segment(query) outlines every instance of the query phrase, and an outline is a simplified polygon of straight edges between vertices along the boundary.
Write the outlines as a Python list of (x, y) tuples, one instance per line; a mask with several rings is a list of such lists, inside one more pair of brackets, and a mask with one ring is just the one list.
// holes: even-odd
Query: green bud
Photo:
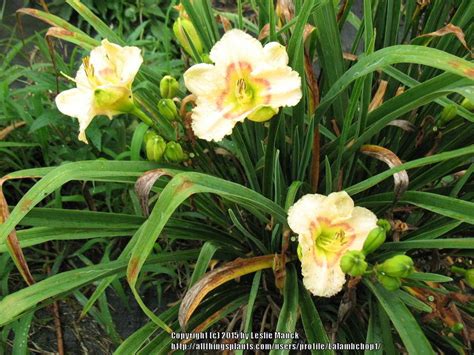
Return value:
[(455, 333), (459, 333), (464, 329), (464, 325), (462, 323), (458, 322), (456, 323), (455, 324), (451, 326), (451, 330)]
[(158, 162), (161, 160), (166, 148), (166, 143), (164, 139), (160, 136), (154, 132), (148, 131), (144, 137), (145, 143), (146, 156), (149, 161), (154, 161)]
[(171, 99), (175, 97), (179, 90), (179, 84), (177, 80), (173, 77), (169, 75), (166, 75), (161, 79), (160, 84), (160, 94), (162, 98), (166, 98)]
[(203, 54), (203, 47), (199, 36), (194, 26), (191, 21), (185, 18), (179, 17), (173, 25), (173, 31), (179, 43), (182, 47), (188, 54), (192, 56), (194, 54), (193, 47), (198, 54)]
[(248, 117), (249, 120), (257, 122), (263, 122), (267, 121), (273, 117), (274, 115), (278, 113), (278, 109), (275, 109), (269, 106), (265, 106), (250, 114)]
[(474, 103), (468, 99), (466, 98), (465, 97), (461, 104), (462, 106), (468, 110), (473, 111), (474, 109)]
[(177, 109), (176, 105), (173, 100), (169, 99), (160, 99), (158, 103), (158, 110), (161, 115), (167, 119), (171, 121), (177, 119), (178, 115)]
[(99, 88), (94, 91), (94, 102), (95, 106), (101, 114), (109, 115), (113, 115), (119, 113), (126, 113), (132, 111), (135, 107), (131, 91), (127, 88), (123, 87), (116, 86), (112, 87), (109, 87), (105, 89), (101, 89)]
[(372, 230), (369, 233), (364, 243), (363, 247), (363, 251), (365, 255), (367, 255), (373, 252), (377, 249), (385, 242), (386, 236), (386, 232), (384, 228), (382, 227), (377, 227)]
[(165, 152), (165, 156), (168, 161), (173, 162), (180, 162), (186, 158), (186, 156), (180, 144), (172, 141), (167, 143)]
[(472, 269), (467, 270), (464, 276), (464, 279), (467, 284), (472, 288), (474, 288), (474, 268)]
[(157, 134), (154, 130), (150, 129), (145, 133), (144, 137), (143, 141), (144, 141), (146, 147), (146, 143), (151, 139), (154, 138)]
[(383, 228), (384, 229), (386, 233), (390, 232), (391, 228), (391, 226), (390, 222), (385, 219), (378, 219), (377, 224), (378, 226)]
[(365, 259), (365, 255), (360, 251), (353, 250), (345, 253), (340, 262), (340, 267), (343, 272), (352, 276), (359, 276), (363, 275), (366, 270), (368, 265)]
[(382, 284), (383, 287), (390, 291), (394, 291), (400, 288), (401, 284), (401, 280), (397, 277), (393, 277), (381, 274), (382, 273), (377, 273), (377, 277), (378, 281)]
[(439, 117), (439, 125), (443, 126), (453, 119), (457, 116), (457, 109), (456, 105), (452, 104), (448, 104), (450, 105), (445, 106)]
[(409, 256), (403, 255), (398, 255), (386, 260), (380, 265), (378, 266), (378, 270), (384, 273), (389, 276), (396, 277), (407, 277), (412, 273), (414, 269), (414, 265), (413, 261)]

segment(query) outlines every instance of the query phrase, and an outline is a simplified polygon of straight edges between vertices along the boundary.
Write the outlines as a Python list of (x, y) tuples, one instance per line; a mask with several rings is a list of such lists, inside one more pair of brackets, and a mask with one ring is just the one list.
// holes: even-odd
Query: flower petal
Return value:
[(221, 74), (215, 69), (214, 65), (200, 63), (202, 64), (195, 64), (184, 73), (184, 84), (191, 93), (197, 96), (202, 96), (215, 99), (220, 96), (225, 87), (225, 81)]
[(61, 92), (56, 98), (55, 101), (58, 108), (63, 114), (73, 117), (78, 118), (80, 127), (79, 139), (87, 144), (87, 140), (85, 136), (85, 130), (95, 116), (95, 113), (93, 107), (93, 98), (91, 95), (92, 92), (75, 88)]
[(231, 134), (233, 127), (239, 122), (244, 120), (249, 113), (247, 112), (244, 113), (232, 118), (226, 118), (224, 117), (226, 113), (234, 109), (235, 108), (225, 108), (223, 112), (219, 110), (209, 102), (199, 100), (197, 106), (193, 109), (192, 118), (192, 129), (197, 137), (210, 141), (220, 141), (227, 135)]
[(84, 68), (84, 64), (82, 64), (77, 72), (74, 80), (78, 88), (84, 90), (93, 90), (92, 84), (91, 83), (88, 78)]
[(301, 79), (298, 73), (287, 66), (283, 67), (273, 68), (253, 72), (251, 76), (255, 79), (266, 83), (265, 88), (260, 95), (265, 96), (267, 105), (274, 107), (293, 106), (297, 105), (302, 98), (301, 83)]
[(365, 208), (361, 207), (354, 207), (352, 211), (352, 217), (345, 222), (351, 226), (355, 233), (355, 237), (350, 246), (348, 246), (348, 250), (361, 250), (366, 239), (370, 231), (376, 227), (377, 227), (377, 219), (376, 215), (369, 210)]
[(117, 69), (117, 74), (119, 77), (120, 83), (129, 87), (131, 86), (136, 75), (143, 61), (141, 54), (141, 50), (137, 47), (127, 46), (122, 48), (117, 57), (113, 58)]
[(210, 53), (210, 59), (215, 63), (218, 68), (226, 69), (229, 64), (243, 62), (250, 64), (254, 69), (263, 61), (263, 46), (257, 39), (240, 30), (235, 29), (225, 33), (221, 39), (215, 44)]
[(354, 207), (354, 203), (351, 197), (344, 190), (339, 192), (334, 192), (328, 195), (327, 199), (325, 202), (325, 216), (332, 219), (333, 222), (341, 221), (351, 217)]
[(288, 65), (289, 59), (286, 49), (284, 46), (277, 42), (270, 42), (264, 46), (263, 50), (264, 54), (264, 61), (263, 61), (266, 66), (271, 66), (276, 68), (279, 67), (284, 67)]
[(122, 47), (116, 44), (110, 42), (106, 39), (104, 39), (101, 46), (95, 48), (91, 51), (90, 58), (90, 63), (94, 69), (94, 75), (99, 79), (101, 84), (120, 84), (130, 87), (143, 61), (141, 54), (141, 50), (137, 47), (129, 47), (131, 46)]
[(311, 234), (311, 226), (315, 221), (320, 212), (324, 207), (324, 201), (326, 200), (326, 196), (318, 194), (307, 194), (301, 198), (289, 209), (288, 214), (288, 223), (290, 227), (293, 231), (298, 234)]
[(303, 254), (301, 262), (302, 268), (303, 282), (305, 286), (313, 295), (323, 297), (330, 297), (340, 292), (345, 282), (345, 275), (342, 271), (338, 263), (337, 263), (330, 267), (324, 262), (321, 264), (315, 261), (314, 254), (310, 251), (305, 252), (303, 249)]

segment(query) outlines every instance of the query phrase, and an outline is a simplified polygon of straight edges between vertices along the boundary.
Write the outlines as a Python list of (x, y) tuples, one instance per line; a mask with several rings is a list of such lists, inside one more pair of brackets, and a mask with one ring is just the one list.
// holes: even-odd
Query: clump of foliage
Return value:
[[(8, 139), (0, 142), (7, 158), (2, 162), (4, 193), (1, 197), (0, 262), (4, 266), (0, 315), (4, 341), (13, 329), (17, 346), (26, 337), (34, 312), (58, 299), (73, 296), (84, 305), (82, 314), (93, 313), (117, 346), (116, 353), (167, 353), (174, 342), (172, 331), (296, 332), (308, 343), (381, 343), (380, 353), (468, 352), (472, 338), (472, 262), (474, 211), (473, 199), (474, 67), (469, 46), (474, 34), (474, 4), (471, 0), (441, 1), (363, 1), (359, 16), (354, 1), (238, 1), (234, 12), (220, 10), (207, 1), (183, 0), (175, 10), (168, 6), (139, 13), (151, 17), (135, 30), (126, 21), (115, 31), (79, 0), (66, 1), (92, 31), (84, 31), (50, 12), (27, 9), (18, 12), (36, 17), (52, 26), (45, 35), (72, 43), (82, 49), (53, 47), (38, 39), (42, 56), (53, 55), (55, 65), (39, 63), (26, 68), (3, 63), (2, 121), (8, 126), (18, 114), (24, 127), (10, 129)], [(288, 55), (290, 68), (301, 78), (301, 98), (297, 102), (257, 108), (221, 135), (197, 125), (199, 107), (220, 96), (203, 99), (190, 83), (197, 64), (209, 69), (216, 57), (211, 49), (233, 29), (244, 31), (265, 44), (279, 41)], [(62, 116), (52, 103), (57, 93), (72, 87), (66, 79), (58, 77), (59, 91), (52, 71), (73, 78), (80, 60), (105, 39), (120, 46), (141, 46), (144, 60), (132, 87), (134, 109), (114, 104), (114, 119), (95, 118), (85, 132), (89, 146), (76, 141), (77, 122)], [(315, 204), (299, 203), (316, 192), (325, 201), (316, 217), (331, 221), (319, 229), (309, 250), (335, 255), (332, 266), (347, 275), (340, 286), (325, 295), (317, 284), (327, 277), (318, 267), (310, 282), (304, 267), (317, 265), (308, 257), (305, 229)], [(105, 292), (110, 286), (125, 301), (132, 296), (151, 320), (123, 341), (115, 330)], [(340, 211), (353, 202), (368, 219), (359, 247), (346, 253), (347, 237), (360, 226)], [(252, 82), (238, 79), (232, 99), (247, 110), (251, 105), (249, 97), (263, 90)], [(154, 312), (143, 299), (144, 291), (154, 286), (174, 303), (161, 312)], [(9, 291), (10, 257), (29, 286)], [(54, 261), (49, 276), (29, 267), (36, 264), (35, 252)], [(348, 49), (342, 47), (341, 34), (349, 26), (356, 30)], [(8, 92), (9, 85), (26, 76), (31, 81), (25, 87)], [(169, 26), (156, 34), (151, 26), (155, 15)], [(110, 16), (109, 5), (96, 7), (102, 17)], [(23, 45), (18, 43), (4, 59), (13, 58)], [(290, 344), (292, 339), (272, 339), (273, 345)], [(40, 249), (44, 243), (54, 243), (54, 252)], [(120, 280), (126, 279), (132, 293), (128, 296)], [(123, 12), (113, 10), (112, 21)], [(215, 116), (202, 114), (199, 122)], [(34, 146), (35, 162), (28, 153)], [(20, 101), (33, 106), (26, 111)], [(15, 203), (10, 212), (6, 200)], [(34, 185), (23, 185), (35, 178)]]

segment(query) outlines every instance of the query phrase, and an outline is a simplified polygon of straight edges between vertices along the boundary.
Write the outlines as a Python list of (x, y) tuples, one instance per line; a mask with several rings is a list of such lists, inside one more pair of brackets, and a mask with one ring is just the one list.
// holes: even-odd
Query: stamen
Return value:
[(91, 57), (87, 56), (83, 58), (83, 63), (85, 72), (87, 77), (90, 79), (94, 78), (94, 68), (92, 64), (90, 62), (90, 58)]
[(244, 79), (240, 78), (237, 82), (237, 88), (240, 95), (244, 95), (247, 85)]
[(241, 78), (237, 80), (236, 85), (236, 97), (238, 101), (242, 104), (244, 104), (251, 100), (252, 96), (252, 91), (251, 86), (250, 88), (245, 80), (246, 79)]

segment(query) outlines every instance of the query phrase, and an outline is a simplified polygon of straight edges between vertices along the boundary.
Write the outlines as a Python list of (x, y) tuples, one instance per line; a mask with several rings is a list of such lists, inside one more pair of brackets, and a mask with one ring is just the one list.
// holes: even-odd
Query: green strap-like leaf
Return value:
[[(308, 291), (300, 284), (299, 287), (299, 304), (301, 312), (301, 317), (308, 344), (314, 344), (320, 343), (323, 344), (328, 344), (330, 341), (315, 305)], [(334, 354), (334, 352), (327, 350), (313, 350), (311, 354), (323, 354), (327, 355)]]
[[(65, 272), (51, 276), (35, 284), (8, 295), (0, 301), (0, 327), (14, 320), (27, 311), (32, 309), (39, 303), (58, 296), (65, 294), (90, 283), (108, 276), (122, 273), (125, 271), (127, 264), (126, 260), (119, 260), (110, 262), (98, 264)], [(190, 250), (166, 253), (162, 253), (149, 259), (147, 263), (154, 264), (180, 260), (189, 260), (197, 258), (198, 254), (198, 250)]]
[(417, 355), (428, 354), (435, 354), (427, 338), (417, 322), (411, 313), (402, 301), (396, 297), (389, 291), (385, 290), (380, 284), (373, 284), (370, 280), (364, 279), (365, 284), (376, 297), (398, 332), (409, 354)]
[(400, 63), (408, 63), (421, 64), (443, 70), (469, 79), (474, 81), (474, 64), (468, 61), (448, 53), (428, 47), (411, 45), (398, 45), (381, 49), (367, 56), (363, 57), (353, 66), (341, 76), (337, 82), (333, 85), (319, 105), (316, 113), (320, 116), (327, 110), (336, 97), (356, 79), (361, 77), (385, 66)]
[[(289, 264), (286, 269), (286, 276), (283, 294), (284, 301), (277, 321), (276, 332), (283, 334), (293, 334), (295, 331), (297, 319), (298, 299), (298, 277), (294, 265)], [(288, 344), (294, 341), (291, 339), (275, 339), (273, 344)], [(270, 355), (285, 354), (289, 354), (289, 350), (271, 350)]]

